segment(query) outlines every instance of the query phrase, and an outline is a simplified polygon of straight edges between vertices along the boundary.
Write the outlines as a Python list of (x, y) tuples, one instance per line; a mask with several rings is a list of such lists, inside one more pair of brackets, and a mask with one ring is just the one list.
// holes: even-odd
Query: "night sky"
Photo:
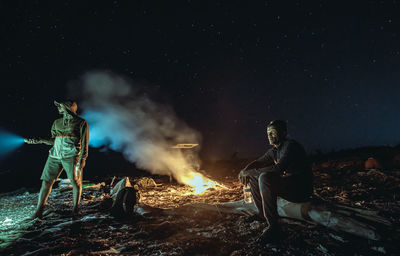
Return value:
[(287, 120), (291, 137), (301, 142), (310, 153), (318, 149), (326, 151), (372, 145), (396, 145), (400, 143), (400, 1), (190, 1), (46, 1), (0, 1), (1, 112), (0, 127), (22, 136), (31, 137), (49, 136), (51, 124), (58, 115), (52, 100), (72, 97), (67, 85), (89, 71), (104, 70), (126, 77), (157, 101), (172, 105), (178, 116), (202, 134), (202, 156), (215, 158), (228, 157), (237, 151), (239, 156), (255, 156), (263, 153), (267, 145), (265, 130), (267, 122), (273, 119)]

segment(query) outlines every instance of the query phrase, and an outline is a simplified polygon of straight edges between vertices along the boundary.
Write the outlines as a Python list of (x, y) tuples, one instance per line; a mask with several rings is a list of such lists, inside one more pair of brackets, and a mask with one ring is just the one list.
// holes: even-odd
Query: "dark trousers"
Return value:
[(258, 210), (260, 215), (266, 219), (269, 226), (273, 226), (277, 224), (278, 217), (277, 208), (277, 195), (291, 202), (303, 202), (308, 201), (312, 193), (312, 183), (311, 179), (307, 179), (300, 177), (281, 177), (278, 173), (270, 172), (265, 172), (257, 176), (250, 176), (248, 182), (249, 180), (252, 195), (254, 202)]

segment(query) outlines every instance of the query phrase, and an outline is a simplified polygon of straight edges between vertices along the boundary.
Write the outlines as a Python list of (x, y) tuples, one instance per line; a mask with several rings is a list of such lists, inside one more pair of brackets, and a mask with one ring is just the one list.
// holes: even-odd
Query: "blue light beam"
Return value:
[(10, 133), (1, 129), (0, 132), (0, 159), (3, 158), (15, 150), (19, 147), (24, 144), (24, 138), (20, 136)]
[(125, 141), (127, 137), (129, 138), (132, 131), (125, 129), (125, 126), (120, 126), (123, 121), (124, 117), (121, 115), (116, 115), (112, 112), (102, 111), (103, 112), (97, 111), (88, 110), (83, 113), (82, 117), (88, 121), (89, 125), (89, 146), (96, 148), (103, 147), (110, 148), (116, 151), (121, 151), (126, 143)]

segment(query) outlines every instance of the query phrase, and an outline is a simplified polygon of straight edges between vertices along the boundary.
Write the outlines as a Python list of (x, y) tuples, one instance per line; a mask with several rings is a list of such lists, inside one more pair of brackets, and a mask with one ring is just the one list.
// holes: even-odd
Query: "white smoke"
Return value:
[(126, 159), (136, 164), (139, 168), (147, 170), (154, 174), (172, 174), (178, 181), (182, 182), (182, 177), (189, 175), (191, 171), (199, 165), (199, 160), (195, 151), (191, 156), (190, 162), (185, 154), (178, 149), (171, 149), (171, 147), (179, 143), (199, 143), (200, 134), (191, 128), (183, 121), (178, 118), (170, 106), (154, 102), (144, 95), (139, 93), (134, 86), (125, 79), (112, 73), (100, 72), (89, 72), (82, 77), (83, 99), (80, 103), (84, 110), (82, 116), (89, 122), (89, 142), (92, 147), (106, 146), (116, 151), (121, 151)]

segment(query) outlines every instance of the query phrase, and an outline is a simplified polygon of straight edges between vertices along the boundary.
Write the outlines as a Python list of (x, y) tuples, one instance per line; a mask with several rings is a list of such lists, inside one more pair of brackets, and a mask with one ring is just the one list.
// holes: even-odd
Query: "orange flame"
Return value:
[[(162, 158), (165, 165), (170, 172), (173, 176), (179, 183), (187, 185), (191, 187), (193, 191), (186, 194), (200, 194), (210, 188), (215, 188), (217, 185), (223, 188), (227, 188), (226, 187), (206, 177), (202, 174), (198, 172), (194, 171), (199, 166), (199, 162), (197, 158), (197, 155), (183, 154), (182, 151), (171, 151)], [(188, 148), (197, 146), (199, 144), (178, 144), (172, 148)]]
[(217, 182), (209, 179), (200, 173), (192, 171), (188, 172), (185, 176), (181, 177), (180, 176), (182, 183), (183, 183), (188, 185), (193, 188), (193, 192), (187, 194), (200, 194), (210, 188), (216, 187), (218, 185), (222, 186)]

